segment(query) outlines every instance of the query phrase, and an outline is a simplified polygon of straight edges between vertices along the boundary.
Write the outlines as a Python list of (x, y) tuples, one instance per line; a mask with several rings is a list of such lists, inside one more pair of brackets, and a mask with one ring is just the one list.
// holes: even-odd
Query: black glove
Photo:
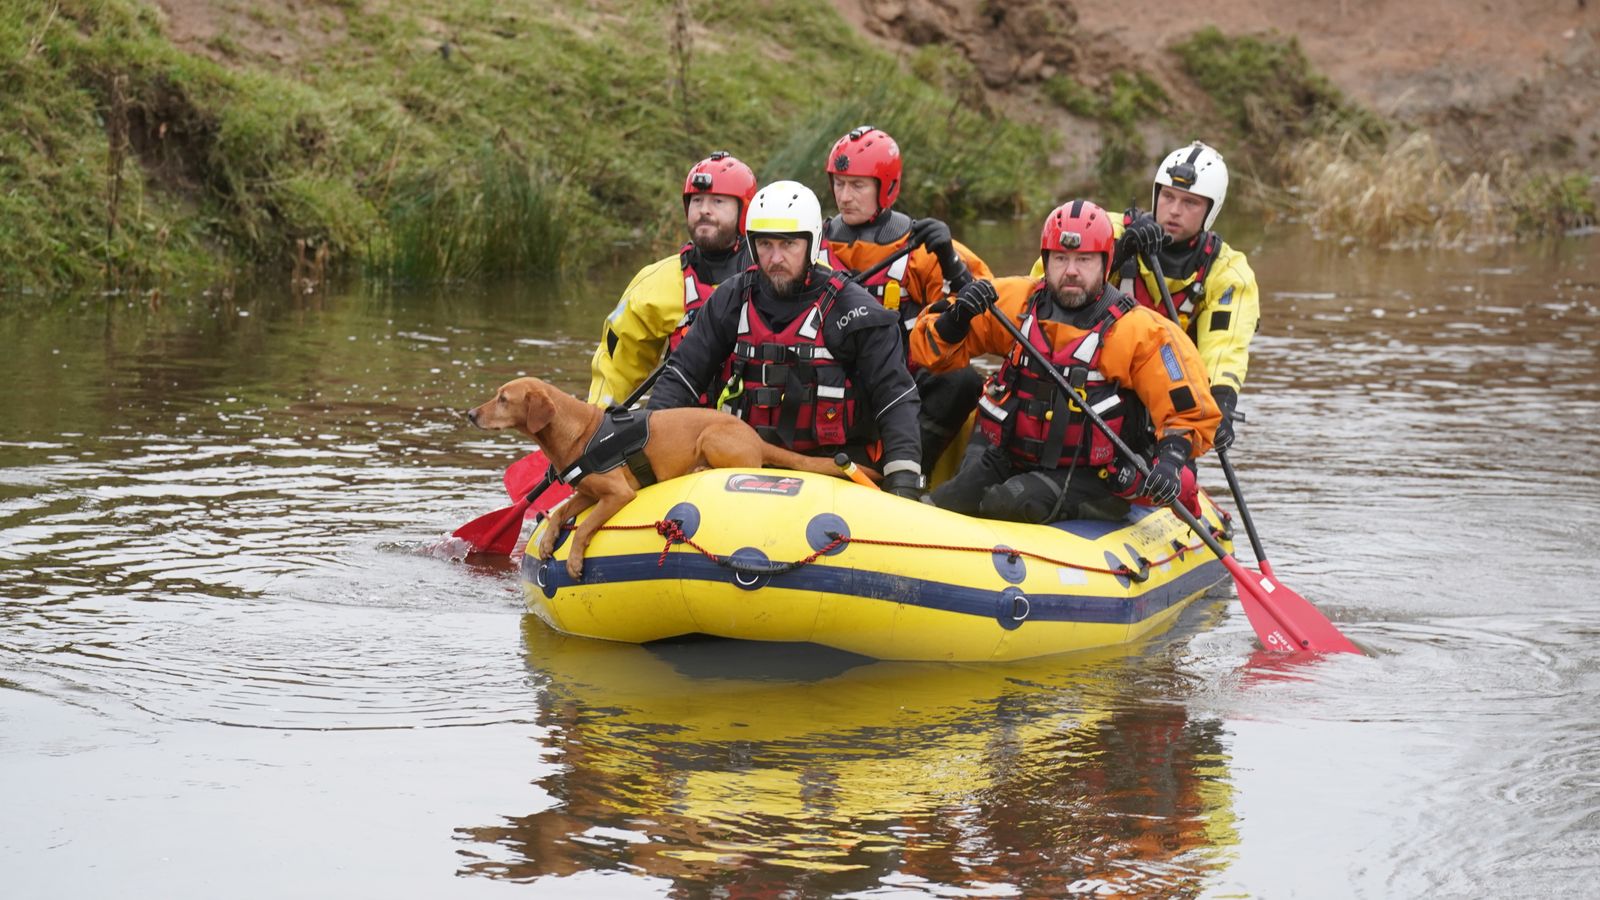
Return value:
[(951, 232), (947, 224), (936, 218), (915, 219), (911, 224), (909, 240), (912, 244), (920, 244), (940, 259), (942, 265), (947, 255), (954, 256), (954, 250)]
[(941, 339), (948, 343), (955, 343), (964, 339), (970, 329), (971, 320), (994, 306), (998, 296), (992, 283), (987, 280), (974, 280), (960, 290), (953, 305), (939, 315), (935, 323), (935, 328)]
[(1237, 392), (1231, 387), (1218, 385), (1211, 388), (1212, 396), (1221, 410), (1222, 416), (1214, 435), (1213, 444), (1214, 450), (1227, 450), (1232, 444), (1235, 438), (1232, 421), (1237, 401)]
[(1144, 478), (1141, 491), (1143, 495), (1158, 504), (1167, 505), (1178, 499), (1185, 489), (1185, 475), (1193, 485), (1193, 474), (1187, 466), (1191, 448), (1190, 440), (1181, 436), (1173, 435), (1162, 439), (1157, 445), (1156, 454), (1148, 475)]
[(1113, 267), (1119, 267), (1125, 261), (1134, 255), (1155, 253), (1167, 242), (1168, 236), (1151, 214), (1141, 212), (1136, 209), (1130, 209), (1125, 215), (1126, 222), (1122, 236), (1117, 239), (1113, 259)]
[(880, 485), (882, 490), (900, 497), (913, 500), (920, 500), (923, 494), (923, 479), (919, 472), (901, 469), (885, 475)]
[(956, 251), (950, 230), (946, 223), (936, 218), (925, 218), (912, 221), (909, 241), (913, 244), (920, 244), (937, 257), (945, 281), (949, 282), (951, 290), (958, 291), (971, 281), (971, 276), (964, 262)]

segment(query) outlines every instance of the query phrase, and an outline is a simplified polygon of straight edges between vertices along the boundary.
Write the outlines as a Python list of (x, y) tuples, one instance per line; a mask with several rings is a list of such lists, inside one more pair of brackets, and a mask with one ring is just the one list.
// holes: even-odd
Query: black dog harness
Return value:
[(585, 447), (584, 451), (573, 463), (560, 473), (559, 480), (570, 486), (574, 486), (587, 475), (609, 472), (626, 462), (642, 488), (656, 483), (657, 478), (642, 449), (649, 439), (649, 410), (635, 410), (613, 407), (603, 413), (599, 427)]

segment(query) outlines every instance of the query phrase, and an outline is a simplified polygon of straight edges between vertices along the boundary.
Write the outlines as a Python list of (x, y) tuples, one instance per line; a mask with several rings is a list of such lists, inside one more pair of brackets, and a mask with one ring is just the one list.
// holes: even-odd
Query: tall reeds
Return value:
[(1528, 171), (1509, 156), (1486, 170), (1467, 171), (1447, 161), (1429, 134), (1418, 132), (1391, 146), (1380, 146), (1351, 131), (1309, 139), (1292, 147), (1284, 156), (1290, 207), (1322, 236), (1387, 247), (1426, 246), (1461, 247), (1508, 241), (1520, 235), (1575, 227), (1594, 223), (1596, 184), (1585, 176), (1558, 177)]
[(488, 143), (481, 147), (473, 164), (425, 171), (397, 178), (387, 216), (388, 241), (372, 252), (371, 267), (387, 276), (409, 281), (433, 281), (559, 272), (562, 265), (569, 237), (561, 182), (540, 163), (525, 159), (507, 146)]

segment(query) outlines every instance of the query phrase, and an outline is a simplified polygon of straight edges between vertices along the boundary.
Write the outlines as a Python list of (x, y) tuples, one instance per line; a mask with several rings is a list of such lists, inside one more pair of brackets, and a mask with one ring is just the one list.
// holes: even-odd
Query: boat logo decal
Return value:
[(772, 494), (787, 496), (796, 496), (805, 482), (801, 478), (789, 476), (773, 476), (753, 474), (737, 474), (729, 476), (724, 489), (729, 492)]

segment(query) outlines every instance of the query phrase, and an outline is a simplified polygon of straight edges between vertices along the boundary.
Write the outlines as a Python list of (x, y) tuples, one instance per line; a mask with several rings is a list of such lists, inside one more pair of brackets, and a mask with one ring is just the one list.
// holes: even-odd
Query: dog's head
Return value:
[(473, 424), (481, 428), (492, 430), (511, 428), (519, 429), (530, 435), (534, 435), (547, 426), (555, 414), (555, 407), (550, 397), (551, 386), (536, 378), (522, 377), (506, 383), (499, 388), (494, 398), (468, 411), (465, 416)]

